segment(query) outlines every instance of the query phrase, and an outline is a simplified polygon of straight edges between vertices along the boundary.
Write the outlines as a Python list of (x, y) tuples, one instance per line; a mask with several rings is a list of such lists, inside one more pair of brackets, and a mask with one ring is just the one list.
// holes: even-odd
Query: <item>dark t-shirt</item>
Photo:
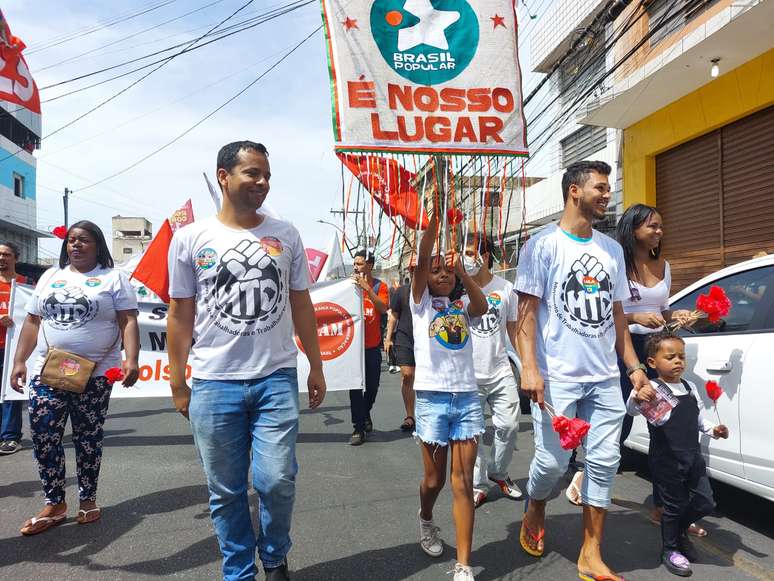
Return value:
[(410, 283), (402, 286), (393, 293), (390, 302), (390, 308), (393, 314), (399, 319), (395, 328), (393, 341), (394, 345), (413, 349), (413, 328), (411, 311), (409, 302), (411, 289)]

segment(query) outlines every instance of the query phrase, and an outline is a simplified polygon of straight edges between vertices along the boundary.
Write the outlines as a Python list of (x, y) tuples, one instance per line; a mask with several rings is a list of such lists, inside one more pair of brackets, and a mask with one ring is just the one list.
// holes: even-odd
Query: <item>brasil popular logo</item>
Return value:
[(475, 12), (466, 0), (376, 0), (371, 7), (370, 24), (373, 37), (384, 59), (395, 72), (414, 83), (425, 85), (433, 85), (446, 82), (458, 76), (470, 63), (477, 50), (479, 39), (479, 24)]

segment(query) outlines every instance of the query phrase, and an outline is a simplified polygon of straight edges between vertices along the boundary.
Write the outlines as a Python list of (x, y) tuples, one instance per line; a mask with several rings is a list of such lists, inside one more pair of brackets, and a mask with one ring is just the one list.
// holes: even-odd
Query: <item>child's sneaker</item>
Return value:
[(468, 566), (457, 563), (454, 570), (454, 581), (475, 581), (472, 569)]
[(506, 477), (502, 480), (491, 477), (488, 479), (496, 484), (504, 495), (512, 499), (520, 499), (523, 495), (523, 494), (519, 487), (512, 481), (510, 477), (506, 475)]
[(443, 544), (440, 535), (440, 528), (434, 525), (433, 520), (427, 521), (421, 518), (421, 508), (418, 515), (420, 534), (420, 545), (423, 551), (428, 555), (435, 558), (440, 557), (443, 552)]
[(678, 576), (687, 577), (692, 575), (692, 571), (689, 560), (681, 553), (677, 551), (664, 551), (662, 554), (662, 562), (667, 569), (673, 574)]
[(478, 489), (474, 488), (473, 503), (474, 501), (474, 509), (479, 507), (486, 502), (487, 498), (486, 490)]

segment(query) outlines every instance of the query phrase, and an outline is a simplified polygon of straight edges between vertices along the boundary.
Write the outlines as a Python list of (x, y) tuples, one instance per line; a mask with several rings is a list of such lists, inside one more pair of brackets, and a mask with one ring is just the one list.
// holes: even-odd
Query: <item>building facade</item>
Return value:
[(623, 135), (620, 157), (622, 168), (622, 200), (625, 207), (638, 202), (659, 206), (666, 224), (662, 250), (673, 267), (673, 292), (724, 266), (748, 259), (758, 251), (774, 252), (774, 132), (774, 34), (770, 33), (774, 17), (774, 0), (652, 0), (646, 3), (632, 2), (611, 25), (618, 28), (633, 22), (612, 53), (614, 62), (618, 64), (610, 89), (588, 106), (579, 119), (585, 125), (618, 129)]
[(116, 263), (123, 263), (138, 255), (142, 254), (152, 239), (152, 223), (143, 217), (122, 217), (121, 215), (112, 217), (112, 228), (113, 234), (112, 255)]

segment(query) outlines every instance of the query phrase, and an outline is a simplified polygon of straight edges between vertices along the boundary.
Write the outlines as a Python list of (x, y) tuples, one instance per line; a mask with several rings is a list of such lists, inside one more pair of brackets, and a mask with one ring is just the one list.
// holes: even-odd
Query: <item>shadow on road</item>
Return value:
[(205, 565), (221, 558), (214, 537), (210, 537), (162, 558), (109, 567), (93, 562), (92, 557), (108, 547), (148, 518), (173, 512), (193, 506), (202, 505), (206, 511), (207, 495), (206, 485), (196, 485), (165, 490), (127, 500), (115, 505), (103, 507), (103, 518), (98, 522), (85, 526), (78, 525), (71, 519), (65, 524), (39, 535), (31, 537), (19, 536), (0, 540), (0, 554), (4, 556), (0, 567), (7, 567), (26, 562), (41, 563), (63, 563), (75, 567), (84, 567), (89, 570), (120, 570), (157, 575), (164, 575)]

